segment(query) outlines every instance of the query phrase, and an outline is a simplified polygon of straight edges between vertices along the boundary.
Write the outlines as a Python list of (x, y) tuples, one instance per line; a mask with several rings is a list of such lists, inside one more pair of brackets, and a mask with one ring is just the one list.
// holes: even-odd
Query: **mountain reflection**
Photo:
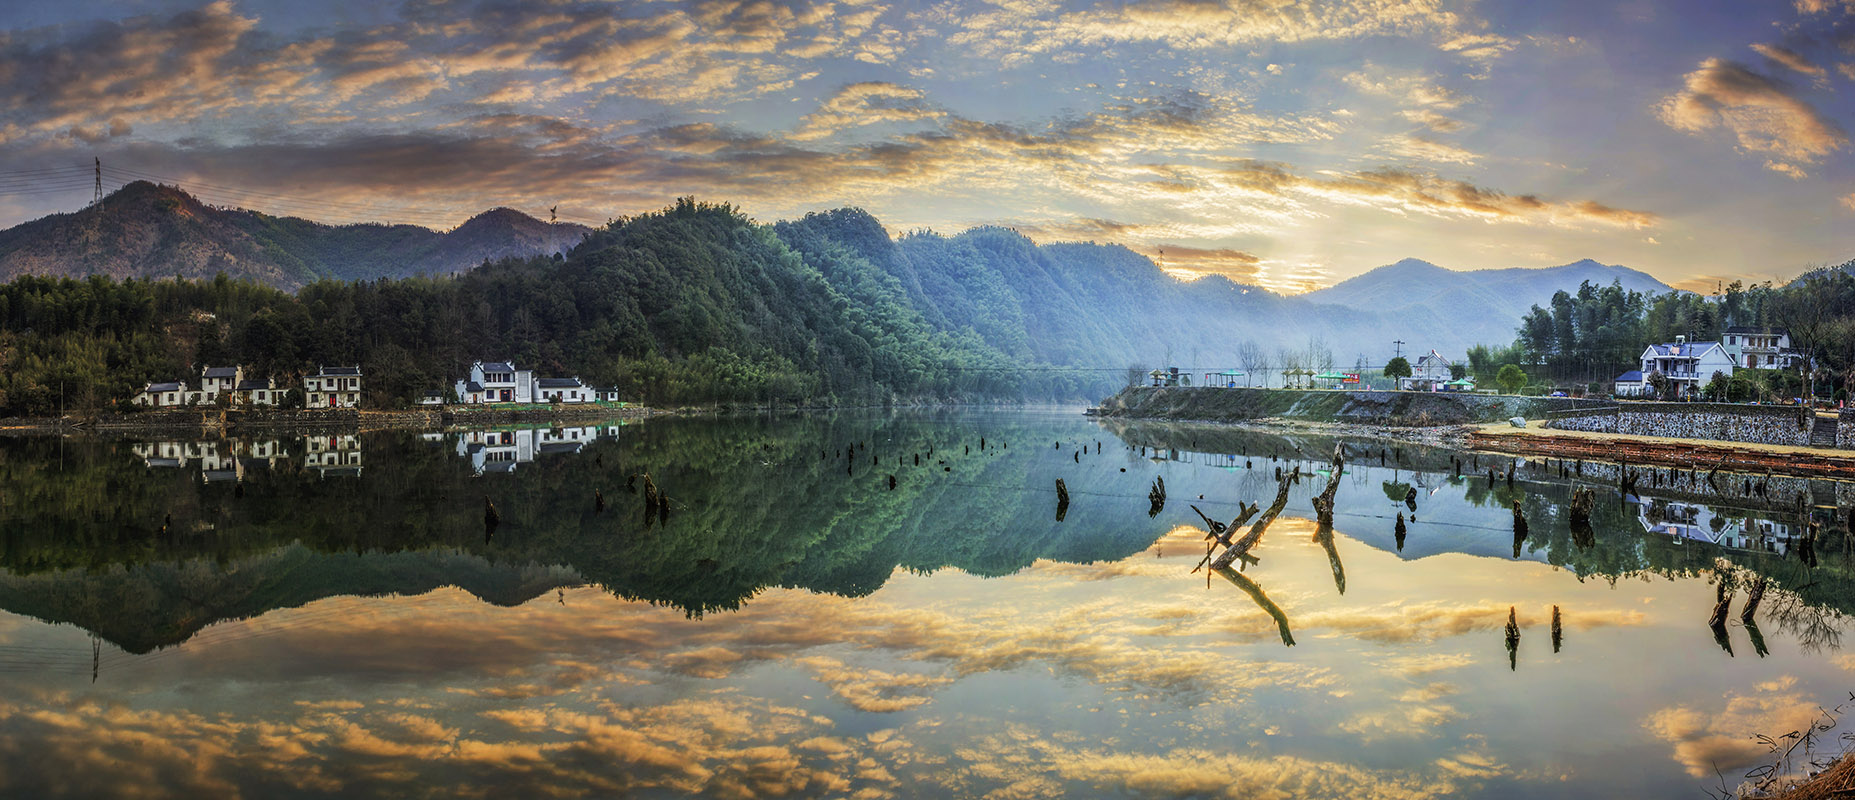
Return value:
[[(1185, 502), (1149, 519), (1146, 492), (1160, 468), (1175, 496), (1214, 495), (1198, 501), (1212, 519), (1273, 495), (1272, 468), (1313, 470), (1333, 440), (1232, 430), (1107, 423), (1124, 447), (1087, 448), (1103, 432), (1067, 418), (900, 413), (825, 417), (662, 419), (643, 424), (462, 430), (441, 434), (401, 432), (270, 434), (197, 441), (20, 438), (0, 440), (0, 608), (77, 625), (132, 653), (177, 644), (215, 621), (256, 616), (337, 595), (415, 594), (452, 584), (495, 604), (514, 605), (564, 586), (585, 584), (696, 616), (739, 608), (768, 586), (858, 597), (882, 587), (898, 567), (921, 573), (951, 567), (983, 577), (1015, 573), (1040, 559), (1076, 563), (1117, 561), (1147, 548), (1174, 525), (1198, 519)], [(1821, 648), (1839, 645), (1839, 618), (1855, 606), (1842, 525), (1826, 525), (1814, 569), (1793, 557), (1799, 493), (1844, 491), (1776, 478), (1644, 470), (1638, 495), (1619, 496), (1614, 468), (1514, 460), (1410, 445), (1356, 444), (1334, 510), (1338, 534), (1409, 560), (1449, 552), (1542, 561), (1591, 579), (1704, 574), (1726, 566), (1769, 577), (1775, 589), (1767, 620)], [(1294, 643), (1287, 616), (1249, 575), (1220, 573), (1274, 620), (1285, 645)], [(1590, 529), (1574, 530), (1564, 511), (1579, 480), (1599, 489)], [(673, 499), (673, 513), (654, 525), (642, 514), (644, 474)], [(1341, 596), (1348, 586), (1333, 527), (1315, 531)], [(1284, 517), (1312, 519), (1310, 500), (1324, 482), (1309, 481), (1294, 489)], [(1074, 496), (1063, 519), (1052, 519), (1052, 488), (1060, 477)], [(484, 537), (485, 497), (499, 510), (493, 537)], [(1512, 525), (1516, 509), (1529, 523), (1524, 537)], [(1758, 488), (1709, 496), (1712, 486)]]

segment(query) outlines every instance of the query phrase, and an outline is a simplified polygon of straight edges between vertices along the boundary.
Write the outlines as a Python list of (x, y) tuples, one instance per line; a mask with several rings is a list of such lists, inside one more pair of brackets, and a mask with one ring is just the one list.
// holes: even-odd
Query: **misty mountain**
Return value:
[(0, 280), (27, 274), (54, 276), (107, 275), (118, 278), (210, 278), (221, 273), (291, 290), (319, 279), (356, 280), (456, 273), (490, 260), (553, 254), (571, 249), (590, 229), (576, 224), (550, 224), (505, 207), (487, 211), (446, 233), (411, 225), (362, 224), (333, 226), (293, 217), (273, 217), (257, 211), (209, 207), (180, 189), (140, 181), (123, 186), (99, 203), (76, 212), (50, 215), (0, 232)]
[(1535, 304), (1549, 308), (1552, 295), (1561, 290), (1575, 293), (1582, 282), (1604, 287), (1616, 280), (1625, 290), (1654, 295), (1674, 290), (1646, 273), (1622, 266), (1606, 265), (1589, 259), (1551, 268), (1514, 268), (1461, 271), (1448, 270), (1418, 259), (1406, 259), (1375, 269), (1335, 285), (1300, 296), (1310, 302), (1337, 305), (1364, 312), (1383, 313), (1400, 321), (1396, 324), (1424, 341), (1406, 339), (1418, 353), (1434, 348), (1453, 358), (1460, 358), (1464, 349), (1453, 342), (1504, 343), (1512, 341), (1516, 324)]

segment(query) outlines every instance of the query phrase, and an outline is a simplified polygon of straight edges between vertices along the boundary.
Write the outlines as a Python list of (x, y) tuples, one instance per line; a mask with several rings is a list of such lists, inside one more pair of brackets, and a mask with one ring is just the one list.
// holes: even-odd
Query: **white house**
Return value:
[(535, 402), (535, 378), (532, 370), (519, 370), (510, 362), (487, 362), (477, 361), (472, 364), (468, 378), (455, 383), (455, 392), (460, 401), (467, 404), (498, 403), (512, 402), (527, 403)]
[(1793, 367), (1801, 355), (1791, 350), (1791, 342), (1787, 329), (1734, 326), (1726, 329), (1722, 336), (1722, 345), (1735, 366), (1747, 368), (1772, 369), (1783, 369)]
[(281, 402), (285, 390), (276, 388), (272, 378), (262, 379), (241, 379), (231, 394), (234, 405), (255, 406), (275, 406)]
[(1421, 356), (1411, 365), (1413, 375), (1399, 379), (1399, 388), (1406, 390), (1442, 391), (1446, 383), (1452, 379), (1449, 360), (1438, 354), (1434, 349)]
[(585, 384), (577, 377), (570, 378), (542, 378), (537, 381), (538, 400), (542, 402), (557, 403), (589, 403), (596, 399), (594, 390)]
[(1676, 396), (1682, 397), (1697, 393), (1710, 380), (1716, 371), (1730, 377), (1734, 370), (1732, 359), (1718, 342), (1688, 343), (1685, 336), (1677, 336), (1676, 342), (1650, 345), (1641, 356), (1641, 369), (1645, 382), (1650, 375), (1658, 372), (1667, 378)]
[(618, 389), (614, 387), (607, 388), (596, 388), (594, 391), (595, 399), (600, 402), (615, 403), (620, 402), (620, 394)]
[(176, 407), (186, 404), (188, 391), (185, 382), (148, 383), (142, 392), (130, 399), (133, 405), (148, 407)]
[(446, 402), (442, 390), (424, 390), (418, 399), (417, 404), (430, 406), (437, 405), (442, 405)]
[(362, 372), (358, 366), (334, 367), (319, 366), (317, 372), (304, 377), (305, 408), (354, 408), (359, 406)]
[(210, 404), (218, 402), (222, 396), (229, 398), (243, 378), (242, 367), (205, 367), (202, 371), (202, 377), (199, 389), (199, 402)]

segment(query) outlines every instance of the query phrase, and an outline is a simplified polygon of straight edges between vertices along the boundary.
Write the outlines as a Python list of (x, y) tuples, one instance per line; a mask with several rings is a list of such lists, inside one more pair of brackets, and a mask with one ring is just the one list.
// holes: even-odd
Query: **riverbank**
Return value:
[(1101, 403), (1095, 412), (1098, 416), (1226, 423), (1271, 419), (1334, 422), (1385, 427), (1428, 428), (1505, 420), (1516, 415), (1530, 419), (1591, 406), (1595, 403), (1579, 399), (1470, 394), (1365, 390), (1303, 390), (1205, 387), (1127, 387)]
[(1562, 459), (1662, 465), (1702, 470), (1714, 469), (1827, 478), (1855, 479), (1855, 452), (1822, 447), (1742, 442), (1728, 442), (1642, 435), (1550, 429), (1535, 420), (1521, 429), (1497, 424), (1474, 426), (1466, 430), (1465, 446), (1476, 450)]

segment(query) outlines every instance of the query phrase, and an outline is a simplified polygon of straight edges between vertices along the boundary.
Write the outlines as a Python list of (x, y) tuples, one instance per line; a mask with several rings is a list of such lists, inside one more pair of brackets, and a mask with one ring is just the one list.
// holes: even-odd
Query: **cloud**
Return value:
[(1848, 139), (1845, 131), (1797, 96), (1786, 85), (1731, 61), (1715, 58), (1703, 62), (1699, 68), (1685, 76), (1683, 90), (1664, 99), (1657, 110), (1662, 121), (1675, 129), (1697, 134), (1719, 127), (1732, 132), (1743, 150), (1769, 154), (1792, 167), (1814, 163), (1830, 153), (1841, 149)]
[(922, 90), (886, 82), (872, 81), (846, 85), (824, 101), (817, 110), (806, 116), (800, 129), (791, 136), (794, 140), (804, 141), (822, 138), (848, 128), (883, 123), (901, 123), (931, 120), (946, 116), (945, 112), (928, 106)]
[(1730, 773), (1759, 763), (1768, 756), (1770, 748), (1754, 738), (1762, 734), (1778, 740), (1789, 732), (1806, 731), (1822, 713), (1818, 705), (1791, 691), (1794, 680), (1781, 680), (1759, 684), (1750, 694), (1731, 693), (1719, 713), (1709, 714), (1685, 705), (1664, 708), (1652, 713), (1644, 722), (1644, 727), (1657, 737), (1673, 745), (1672, 756), (1694, 778), (1709, 778), (1718, 771)]
[(1826, 69), (1811, 62), (1802, 55), (1793, 50), (1781, 46), (1756, 43), (1750, 46), (1755, 51), (1777, 63), (1794, 71), (1820, 79), (1827, 77)]
[(1392, 137), (1385, 143), (1385, 150), (1392, 155), (1405, 159), (1438, 163), (1447, 163), (1471, 165), (1479, 161), (1479, 155), (1447, 143), (1422, 135), (1405, 135)]
[(1270, 195), (1305, 195), (1343, 204), (1371, 206), (1389, 211), (1478, 218), (1490, 221), (1530, 222), (1561, 225), (1590, 223), (1638, 229), (1656, 226), (1660, 217), (1649, 212), (1620, 209), (1593, 201), (1548, 201), (1533, 195), (1512, 195), (1461, 181), (1445, 179), (1426, 172), (1401, 169), (1382, 169), (1315, 177), (1296, 175), (1286, 165), (1242, 160), (1212, 172), (1209, 179), (1234, 189)]
[(1240, 283), (1253, 284), (1260, 271), (1259, 267), (1263, 259), (1252, 253), (1226, 248), (1195, 248), (1176, 245), (1160, 245), (1138, 250), (1153, 259), (1162, 269), (1181, 277), (1192, 278), (1208, 275), (1219, 275)]
[(1840, 203), (1845, 207), (1855, 212), (1855, 193), (1851, 193), (1840, 198)]
[(1433, 77), (1420, 73), (1398, 73), (1368, 64), (1364, 68), (1343, 76), (1342, 81), (1357, 90), (1368, 94), (1396, 99), (1413, 106), (1446, 109), (1455, 109), (1470, 99), (1437, 83)]

